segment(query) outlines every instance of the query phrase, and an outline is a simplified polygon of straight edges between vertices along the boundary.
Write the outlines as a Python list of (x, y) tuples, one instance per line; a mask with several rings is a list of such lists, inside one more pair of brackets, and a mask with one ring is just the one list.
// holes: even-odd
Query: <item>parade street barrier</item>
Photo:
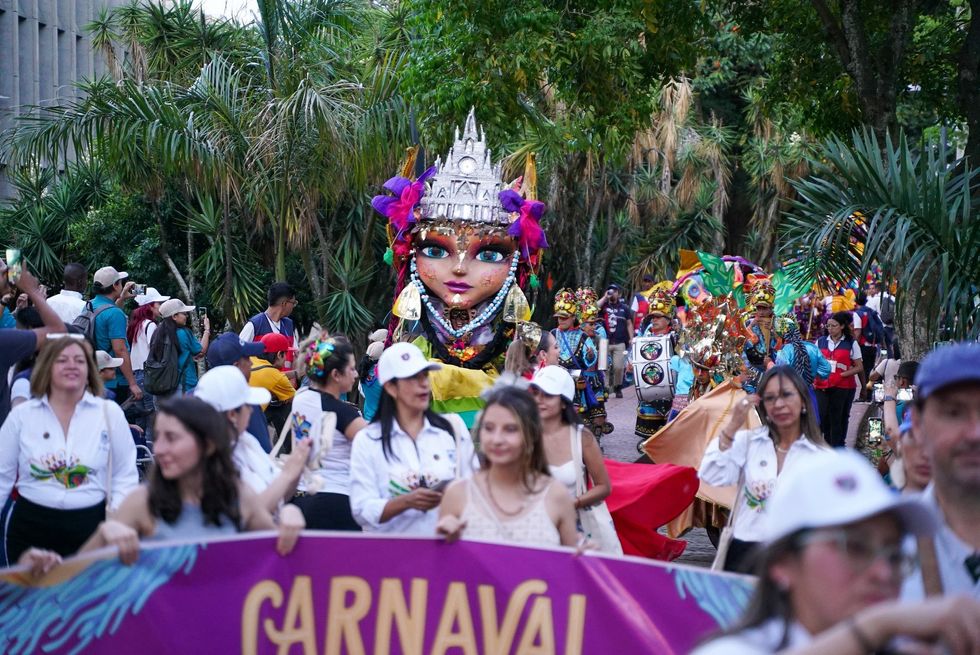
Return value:
[(26, 653), (243, 653), (464, 655), (517, 653), (524, 655), (684, 654), (704, 635), (732, 622), (742, 611), (752, 590), (753, 579), (685, 566), (570, 552), (564, 549), (536, 549), (466, 541), (450, 544), (430, 539), (390, 538), (332, 533), (305, 533), (290, 556), (277, 555), (270, 534), (254, 534), (203, 543), (176, 543), (144, 547), (135, 566), (122, 565), (111, 550), (70, 560), (30, 586), (24, 573), (0, 570), (0, 652), (10, 655)]

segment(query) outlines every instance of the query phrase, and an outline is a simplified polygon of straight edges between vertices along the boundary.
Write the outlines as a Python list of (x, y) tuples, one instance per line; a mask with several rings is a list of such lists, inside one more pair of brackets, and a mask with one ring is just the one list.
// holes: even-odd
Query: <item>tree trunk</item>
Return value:
[(971, 19), (965, 39), (957, 61), (958, 68), (957, 81), (959, 107), (966, 119), (969, 135), (965, 150), (970, 164), (973, 168), (980, 168), (980, 0), (970, 0)]

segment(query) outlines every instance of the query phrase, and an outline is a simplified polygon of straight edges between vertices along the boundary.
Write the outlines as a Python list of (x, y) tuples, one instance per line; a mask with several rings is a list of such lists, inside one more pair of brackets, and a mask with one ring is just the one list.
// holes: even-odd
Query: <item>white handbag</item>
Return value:
[[(586, 538), (593, 542), (601, 552), (608, 554), (622, 555), (623, 551), (611, 514), (605, 502), (604, 501), (587, 508), (582, 508), (577, 511), (579, 522)], [(586, 492), (585, 470), (583, 458), (582, 441), (582, 425), (577, 427), (569, 426), (573, 464), (576, 474), (576, 497), (580, 496)]]

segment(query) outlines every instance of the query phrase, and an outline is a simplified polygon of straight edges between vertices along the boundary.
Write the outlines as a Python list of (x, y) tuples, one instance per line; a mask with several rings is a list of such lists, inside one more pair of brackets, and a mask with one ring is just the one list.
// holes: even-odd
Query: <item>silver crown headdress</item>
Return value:
[(507, 225), (514, 219), (501, 205), (498, 193), (503, 189), (500, 163), (494, 164), (482, 128), (478, 130), (475, 117), (475, 109), (471, 109), (467, 117), (462, 136), (456, 127), (454, 143), (444, 159), (438, 157), (435, 164), (436, 172), (430, 183), (430, 188), (421, 202), (422, 217), (426, 220), (447, 220), (499, 225)]

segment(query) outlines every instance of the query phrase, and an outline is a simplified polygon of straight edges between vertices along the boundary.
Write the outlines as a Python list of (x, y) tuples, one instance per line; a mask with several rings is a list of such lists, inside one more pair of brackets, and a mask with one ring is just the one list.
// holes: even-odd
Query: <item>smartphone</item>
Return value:
[(145, 294), (146, 290), (146, 284), (134, 284), (131, 289), (132, 293), (136, 295), (140, 295)]
[(6, 261), (8, 269), (8, 279), (10, 284), (16, 286), (23, 271), (23, 266), (22, 251), (19, 249), (8, 249), (6, 251)]
[(207, 308), (202, 306), (197, 306), (195, 311), (196, 311), (197, 316), (201, 319), (203, 319), (207, 314)]
[(430, 490), (437, 492), (443, 492), (453, 480), (451, 479), (446, 479), (440, 481), (434, 485), (430, 487)]
[(875, 443), (881, 442), (883, 429), (883, 420), (880, 418), (869, 418), (869, 442), (877, 444)]
[(897, 390), (896, 397), (897, 401), (904, 402), (911, 402), (913, 399), (913, 388), (901, 388)]

